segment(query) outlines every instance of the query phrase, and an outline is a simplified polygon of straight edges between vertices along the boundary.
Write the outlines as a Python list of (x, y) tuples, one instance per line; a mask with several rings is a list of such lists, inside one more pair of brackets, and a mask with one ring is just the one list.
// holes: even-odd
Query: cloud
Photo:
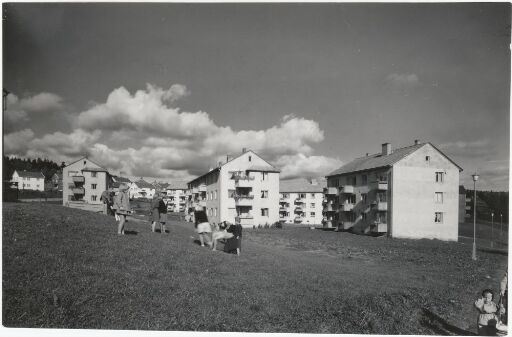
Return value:
[(387, 75), (385, 79), (385, 83), (390, 87), (395, 90), (399, 90), (401, 91), (411, 89), (419, 86), (421, 83), (417, 75), (413, 73), (408, 74), (408, 73), (399, 74), (397, 73), (392, 73)]
[(313, 155), (313, 146), (324, 140), (324, 133), (316, 121), (292, 115), (284, 115), (274, 126), (261, 130), (234, 130), (229, 126), (218, 126), (207, 112), (202, 111), (192, 112), (183, 111), (173, 105), (180, 99), (190, 94), (184, 85), (173, 85), (167, 90), (147, 83), (145, 90), (139, 90), (132, 94), (123, 87), (113, 90), (108, 96), (105, 102), (98, 103), (79, 114), (73, 123), (74, 131), (69, 133), (57, 132), (30, 139), (23, 155), (34, 155), (46, 156), (54, 160), (70, 162), (87, 153), (108, 169), (125, 171), (128, 175), (137, 176), (187, 179), (205, 172), (211, 167), (215, 166), (219, 157), (225, 158), (226, 154), (239, 154), (243, 148), (251, 149), (268, 161), (282, 169), (285, 177), (293, 177), (303, 175), (313, 176), (322, 175), (339, 166), (340, 161), (330, 158)]
[(34, 137), (34, 132), (30, 129), (25, 129), (20, 131), (15, 132), (5, 135), (3, 139), (4, 150), (4, 154), (8, 156), (12, 155), (16, 155), (25, 154), (29, 147), (29, 143)]
[(494, 150), (491, 145), (489, 139), (479, 139), (481, 140), (469, 141), (459, 141), (443, 143), (438, 145), (439, 149), (446, 153), (447, 155), (452, 156), (469, 157), (482, 156), (494, 153)]
[(34, 112), (38, 112), (56, 110), (60, 110), (63, 108), (62, 99), (61, 97), (55, 94), (51, 93), (46, 93), (44, 92), (31, 97), (22, 98), (19, 102), (20, 107), (25, 111)]
[(340, 160), (324, 156), (307, 156), (303, 154), (292, 155), (282, 156), (274, 162), (275, 165), (281, 168), (281, 179), (287, 179), (301, 177), (322, 177), (343, 165)]
[[(498, 165), (494, 162), (487, 162), (481, 164), (484, 166), (477, 170), (479, 175), (479, 179), (476, 186), (477, 190), (486, 189), (486, 190), (503, 191), (509, 191), (509, 168), (508, 161), (499, 161), (502, 163)], [(475, 171), (470, 170), (466, 173), (461, 175), (460, 179), (462, 184), (469, 189), (473, 189), (473, 181), (471, 177), (471, 173)], [(479, 187), (481, 186), (485, 186), (485, 188)]]

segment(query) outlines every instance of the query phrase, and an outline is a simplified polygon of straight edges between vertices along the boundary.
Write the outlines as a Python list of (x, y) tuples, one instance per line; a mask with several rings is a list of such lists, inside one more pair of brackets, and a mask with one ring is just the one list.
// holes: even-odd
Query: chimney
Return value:
[(242, 148), (242, 153), (244, 153), (248, 150), (246, 148)]
[(318, 183), (317, 179), (311, 178), (310, 180), (310, 184), (316, 186), (318, 185)]
[(417, 139), (414, 140), (414, 145), (417, 145), (421, 142)]
[(222, 165), (222, 161), (219, 161), (218, 163), (218, 167), (221, 167)]
[(366, 158), (369, 154), (370, 153), (366, 153)]
[(391, 154), (391, 144), (389, 143), (383, 143), (382, 146), (382, 155), (385, 156)]

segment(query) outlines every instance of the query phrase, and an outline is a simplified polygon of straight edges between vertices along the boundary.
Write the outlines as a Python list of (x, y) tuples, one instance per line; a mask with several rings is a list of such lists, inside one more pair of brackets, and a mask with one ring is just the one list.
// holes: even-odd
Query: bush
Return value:
[(258, 226), (258, 229), (261, 229), (262, 227), (262, 225), (260, 223)]
[(279, 221), (276, 222), (271, 225), (271, 228), (280, 229), (284, 228), (283, 227), (283, 223)]

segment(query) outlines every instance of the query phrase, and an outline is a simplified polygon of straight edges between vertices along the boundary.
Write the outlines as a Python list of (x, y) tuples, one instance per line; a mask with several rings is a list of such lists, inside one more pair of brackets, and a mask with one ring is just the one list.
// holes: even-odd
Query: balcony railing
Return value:
[(74, 193), (72, 194), (78, 194), (82, 195), (85, 194), (85, 189), (82, 187), (75, 187), (70, 190)]
[(198, 188), (199, 192), (206, 192), (207, 188), (206, 185), (200, 185)]
[(344, 203), (339, 206), (341, 206), (341, 210), (344, 211), (349, 211), (353, 210), (354, 206), (354, 204), (352, 203)]
[(354, 186), (350, 185), (346, 185), (342, 187), (340, 187), (340, 193), (347, 194), (353, 194), (354, 192)]
[(328, 188), (324, 188), (324, 193), (327, 195), (334, 195), (338, 194), (338, 189), (335, 187), (326, 187)]
[(278, 209), (280, 210), (278, 211), (283, 212), (285, 212), (289, 209), (282, 207)]
[(339, 225), (343, 230), (347, 230), (353, 227), (354, 226), (354, 222), (352, 221), (340, 221)]
[(295, 207), (295, 212), (303, 212), (303, 208), (301, 207)]
[(84, 183), (85, 181), (85, 177), (83, 176), (72, 176), (72, 181), (75, 183)]
[(388, 182), (386, 181), (374, 181), (370, 183), (370, 189), (377, 190), (387, 190), (388, 188)]
[(327, 205), (324, 209), (325, 212), (333, 212), (334, 210), (333, 206), (331, 205)]
[(298, 216), (299, 217), (295, 217), (294, 220), (296, 222), (302, 222), (304, 219), (304, 217)]
[(253, 215), (249, 213), (244, 213), (246, 214), (240, 214), (237, 216), (241, 219), (253, 219)]
[(235, 194), (234, 197), (236, 199), (254, 199), (254, 195), (252, 194)]
[(383, 201), (379, 201), (377, 204), (377, 210), (380, 211), (387, 211), (387, 202)]
[(379, 223), (375, 222), (371, 227), (371, 232), (378, 233), (383, 233), (387, 232), (387, 224), (385, 223)]
[(297, 204), (301, 204), (305, 202), (304, 198), (299, 198), (301, 197), (297, 198), (293, 201)]

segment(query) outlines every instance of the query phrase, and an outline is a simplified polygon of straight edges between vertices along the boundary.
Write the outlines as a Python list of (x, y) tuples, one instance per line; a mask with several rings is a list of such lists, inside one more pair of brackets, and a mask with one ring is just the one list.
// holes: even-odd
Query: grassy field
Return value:
[(207, 331), (342, 333), (401, 334), (440, 334), (447, 329), (458, 329), (459, 333), (470, 334), (476, 331), (476, 314), (471, 305), (484, 287), (496, 289), (507, 264), (507, 256), (486, 251), (478, 251), (478, 261), (471, 261), (471, 245), (430, 240), (398, 240), (307, 229), (244, 230), (241, 256), (210, 251), (199, 246), (191, 224), (177, 221), (171, 222), (166, 235), (151, 233), (149, 222), (131, 218), (127, 225), (127, 236), (117, 236), (114, 218), (49, 204), (3, 203), (3, 325), (9, 327), (77, 328)]

